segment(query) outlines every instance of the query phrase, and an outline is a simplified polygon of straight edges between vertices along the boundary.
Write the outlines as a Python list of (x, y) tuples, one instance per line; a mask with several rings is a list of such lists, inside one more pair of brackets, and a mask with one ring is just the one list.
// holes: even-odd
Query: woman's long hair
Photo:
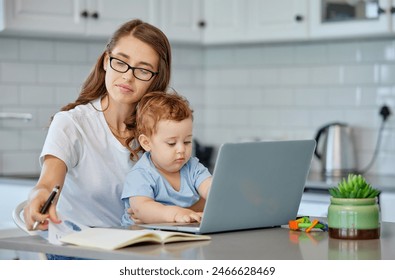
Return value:
[[(159, 64), (158, 75), (155, 75), (151, 84), (146, 92), (159, 91), (163, 91), (167, 90), (170, 81), (171, 71), (171, 49), (170, 44), (165, 34), (159, 29), (152, 25), (138, 19), (134, 19), (123, 24), (114, 33), (107, 44), (105, 49), (98, 59), (96, 63), (82, 86), (81, 91), (76, 101), (72, 102), (61, 108), (61, 111), (67, 111), (72, 109), (79, 105), (86, 104), (98, 98), (105, 96), (107, 93), (105, 82), (105, 76), (106, 72), (103, 68), (103, 64), (106, 54), (110, 54), (121, 38), (131, 35), (152, 47), (159, 54)], [(131, 131), (131, 136), (126, 141), (126, 146), (131, 152), (131, 159), (138, 158), (137, 154), (133, 151), (131, 143), (135, 138), (136, 130), (135, 112), (125, 120), (126, 128)]]

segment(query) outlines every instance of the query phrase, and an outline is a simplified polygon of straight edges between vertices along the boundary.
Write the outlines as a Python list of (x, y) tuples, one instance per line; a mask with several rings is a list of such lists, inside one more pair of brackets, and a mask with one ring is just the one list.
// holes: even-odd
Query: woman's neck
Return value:
[(126, 104), (121, 104), (109, 99), (108, 94), (106, 98), (105, 96), (101, 101), (101, 103), (103, 110), (104, 117), (110, 130), (115, 137), (122, 145), (126, 146), (126, 140), (131, 137), (132, 133), (126, 126), (125, 121), (132, 113), (134, 108), (130, 105)]
[(108, 93), (101, 101), (102, 108), (106, 108), (103, 111), (106, 121), (110, 127), (118, 132), (123, 132), (127, 131), (125, 121), (129, 116), (130, 117), (134, 109), (132, 105), (126, 104), (118, 103), (110, 99)]

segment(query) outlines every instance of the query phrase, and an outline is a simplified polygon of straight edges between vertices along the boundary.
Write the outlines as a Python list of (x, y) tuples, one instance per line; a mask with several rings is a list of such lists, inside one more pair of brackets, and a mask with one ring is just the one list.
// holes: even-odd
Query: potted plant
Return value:
[(376, 239), (380, 237), (380, 216), (378, 202), (378, 196), (381, 192), (374, 188), (368, 183), (362, 175), (349, 174), (347, 178), (345, 178), (335, 187), (328, 189), (331, 196), (331, 203), (328, 209), (328, 231), (330, 237), (340, 239), (352, 239), (356, 240), (363, 239)]

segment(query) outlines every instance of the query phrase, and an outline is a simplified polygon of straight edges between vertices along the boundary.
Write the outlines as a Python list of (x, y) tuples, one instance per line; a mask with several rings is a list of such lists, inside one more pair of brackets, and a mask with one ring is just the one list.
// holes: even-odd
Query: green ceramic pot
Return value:
[(380, 237), (380, 213), (377, 198), (359, 198), (355, 199), (345, 198), (337, 198), (331, 197), (331, 203), (328, 210), (328, 222), (329, 236), (333, 238), (346, 239), (352, 239), (356, 240), (361, 239), (375, 239)]

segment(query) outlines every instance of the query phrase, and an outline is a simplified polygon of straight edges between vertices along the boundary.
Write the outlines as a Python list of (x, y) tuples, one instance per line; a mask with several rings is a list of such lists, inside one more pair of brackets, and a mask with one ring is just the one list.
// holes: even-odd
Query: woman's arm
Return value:
[(145, 223), (154, 223), (177, 222), (183, 222), (187, 223), (196, 221), (199, 222), (202, 214), (186, 208), (175, 206), (164, 205), (150, 198), (141, 196), (134, 197), (130, 197), (129, 200), (134, 215), (140, 222)]
[(41, 222), (36, 229), (45, 230), (48, 228), (48, 218), (55, 223), (60, 223), (57, 217), (56, 210), (56, 206), (57, 198), (54, 204), (50, 206), (49, 212), (46, 214), (40, 214), (40, 210), (42, 206), (48, 198), (54, 186), (58, 185), (62, 188), (67, 170), (65, 163), (58, 158), (50, 155), (46, 155), (44, 161), (40, 177), (36, 185), (29, 194), (27, 204), (24, 209), (24, 218), (27, 230), (31, 230), (35, 221), (39, 221)]

